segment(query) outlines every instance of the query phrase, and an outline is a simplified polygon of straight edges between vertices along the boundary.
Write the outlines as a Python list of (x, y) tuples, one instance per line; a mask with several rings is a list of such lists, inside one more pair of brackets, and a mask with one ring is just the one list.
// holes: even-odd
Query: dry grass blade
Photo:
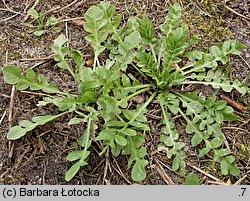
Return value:
[(175, 185), (175, 184), (169, 176), (168, 176), (163, 168), (157, 160), (157, 159), (154, 158), (155, 165), (154, 168), (162, 178), (168, 185)]

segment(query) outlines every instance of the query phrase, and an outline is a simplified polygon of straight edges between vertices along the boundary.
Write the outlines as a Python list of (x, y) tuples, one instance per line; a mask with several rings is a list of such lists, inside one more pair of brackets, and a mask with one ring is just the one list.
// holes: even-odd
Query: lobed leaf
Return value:
[(221, 163), (220, 165), (221, 169), (223, 175), (228, 175), (229, 173), (234, 176), (239, 176), (240, 172), (235, 162), (235, 158), (232, 156), (227, 156), (222, 158)]
[(7, 134), (7, 139), (11, 140), (15, 140), (20, 138), (27, 134), (27, 133), (35, 128), (40, 125), (43, 125), (65, 114), (65, 112), (54, 116), (50, 115), (44, 116), (37, 116), (32, 118), (32, 121), (24, 120), (20, 121), (19, 126), (15, 126), (11, 128)]
[(41, 90), (47, 93), (56, 93), (65, 95), (65, 93), (60, 91), (56, 86), (55, 84), (49, 84), (46, 78), (42, 75), (40, 75), (36, 78), (35, 79), (35, 74), (33, 70), (31, 69), (27, 69), (26, 77), (21, 74), (21, 70), (19, 67), (13, 66), (7, 66), (3, 68), (3, 73), (5, 82), (9, 84), (16, 84), (16, 88), (19, 90), (24, 90), (28, 88), (30, 88), (30, 90)]

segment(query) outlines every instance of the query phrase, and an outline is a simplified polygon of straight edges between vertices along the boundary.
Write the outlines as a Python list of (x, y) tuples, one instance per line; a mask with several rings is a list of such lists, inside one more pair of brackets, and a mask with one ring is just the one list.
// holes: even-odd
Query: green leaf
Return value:
[(232, 114), (223, 114), (224, 120), (227, 121), (236, 121), (240, 119), (240, 117), (236, 115)]
[(72, 161), (78, 160), (82, 158), (84, 151), (82, 150), (78, 150), (70, 152), (66, 158), (67, 160)]
[(28, 68), (26, 72), (26, 79), (31, 82), (36, 82), (36, 75), (34, 71), (32, 69)]
[(220, 157), (224, 157), (225, 156), (231, 154), (231, 152), (229, 148), (225, 148), (227, 149), (221, 149), (217, 151), (217, 152)]
[(116, 143), (122, 146), (125, 146), (127, 144), (127, 140), (123, 137), (119, 135), (116, 135), (115, 138)]
[(82, 71), (81, 67), (82, 68), (85, 63), (85, 62), (80, 51), (74, 50), (73, 50), (69, 53), (71, 53), (72, 58), (78, 67), (80, 72), (81, 69)]
[(80, 122), (85, 121), (81, 118), (74, 118), (70, 119), (70, 121), (68, 123), (68, 125), (72, 125), (80, 123)]
[(39, 18), (39, 14), (38, 13), (35, 9), (31, 8), (33, 9), (29, 9), (27, 13), (27, 14), (31, 16), (35, 19), (38, 19)]
[(199, 156), (200, 158), (206, 155), (211, 149), (212, 148), (206, 148), (208, 147), (204, 148), (201, 150), (200, 149)]
[(47, 27), (52, 26), (53, 26), (57, 24), (58, 22), (58, 21), (54, 16), (50, 16), (52, 17), (49, 17), (45, 25), (45, 26), (49, 26)]
[(21, 73), (21, 69), (19, 67), (13, 66), (7, 66), (3, 68), (3, 72), (4, 80), (7, 84), (17, 84), (23, 77), (23, 75)]
[(220, 165), (221, 169), (223, 175), (227, 175), (230, 174), (234, 176), (239, 176), (240, 172), (235, 162), (233, 161), (235, 161), (235, 157), (231, 156), (227, 156), (222, 158), (221, 163)]
[(70, 169), (66, 172), (65, 176), (65, 180), (68, 181), (69, 181), (76, 175), (80, 168), (81, 167), (79, 163), (74, 163), (76, 164), (72, 165)]
[(105, 46), (101, 45), (101, 43), (105, 41), (110, 31), (109, 30), (105, 30), (105, 26), (107, 23), (107, 19), (105, 18), (105, 14), (103, 10), (100, 8), (96, 6), (92, 6), (92, 7), (88, 9), (88, 10), (84, 15), (85, 22), (84, 25), (84, 30), (92, 34), (85, 37), (86, 40), (89, 41), (91, 45), (94, 50), (95, 54), (94, 65), (93, 69), (95, 69), (99, 54), (105, 50)]
[(210, 145), (211, 143), (212, 148), (215, 148), (213, 149), (217, 148), (222, 145), (223, 141), (224, 141), (224, 137), (221, 135), (220, 135), (216, 137), (211, 141)]
[(67, 41), (67, 40), (63, 34), (62, 34), (57, 37), (58, 38), (54, 41), (54, 45), (52, 47), (52, 51), (54, 54), (54, 60), (58, 62), (57, 65), (62, 69), (68, 70), (73, 77), (75, 77), (75, 75), (73, 71), (66, 58), (65, 59), (66, 55), (70, 54), (70, 52), (68, 48), (64, 46)]
[(216, 102), (214, 106), (215, 109), (217, 110), (221, 110), (225, 108), (227, 104), (227, 102), (223, 100), (219, 100), (221, 101)]
[(210, 49), (211, 54), (216, 58), (219, 58), (220, 57), (222, 53), (219, 47), (216, 46), (212, 46)]
[(119, 145), (115, 145), (117, 146), (111, 147), (111, 151), (114, 157), (115, 156), (116, 157), (121, 153), (122, 147), (119, 146)]
[(33, 24), (27, 23), (23, 23), (21, 24), (29, 28), (34, 28), (35, 26)]
[(67, 112), (62, 113), (54, 116), (51, 115), (43, 116), (32, 117), (32, 121), (25, 120), (21, 121), (20, 120), (19, 126), (15, 126), (11, 128), (7, 134), (7, 139), (11, 140), (15, 140), (20, 138), (25, 135), (26, 135), (26, 133), (32, 130), (36, 127), (40, 125), (43, 125), (50, 121), (51, 121), (65, 114)]
[(79, 141), (77, 141), (80, 146), (85, 148), (85, 151), (88, 151), (86, 150), (90, 147), (91, 143), (91, 140), (89, 138), (91, 135), (93, 131), (92, 130), (92, 125), (88, 125), (86, 129), (84, 131), (80, 138), (77, 140)]
[(174, 114), (177, 114), (179, 110), (179, 107), (175, 105), (169, 105), (168, 107), (170, 111)]
[(145, 131), (150, 130), (150, 127), (147, 125), (143, 123), (135, 121), (131, 122), (128, 124), (134, 127), (139, 130), (144, 130)]
[(38, 30), (34, 32), (34, 35), (38, 36), (38, 37), (44, 34), (44, 31), (42, 30)]
[(196, 134), (192, 137), (191, 142), (192, 147), (195, 147), (201, 143), (203, 139), (202, 138), (199, 134)]
[(145, 16), (140, 20), (139, 21), (139, 25), (140, 23), (139, 29), (141, 37), (145, 40), (146, 44), (147, 43), (153, 42), (151, 41), (153, 40), (155, 36), (155, 32), (154, 27), (152, 21), (148, 18), (150, 17)]
[(221, 124), (223, 122), (224, 118), (223, 114), (220, 112), (216, 112), (216, 116), (215, 119), (217, 123)]
[(230, 114), (234, 112), (234, 109), (232, 107), (228, 106), (227, 105), (224, 109), (223, 107), (222, 113), (225, 114)]
[(123, 127), (127, 124), (125, 122), (117, 121), (113, 120), (115, 121), (110, 121), (106, 123), (105, 124), (106, 127)]
[(27, 131), (26, 133), (26, 130), (19, 126), (15, 126), (11, 128), (10, 128), (9, 132), (7, 134), (7, 139), (10, 140), (15, 140), (20, 138), (25, 135), (26, 135)]
[(100, 20), (104, 17), (104, 13), (103, 10), (96, 6), (92, 6), (92, 7), (88, 9), (88, 11), (84, 14), (84, 18), (87, 20), (92, 20), (96, 21)]
[(104, 129), (106, 130), (102, 130), (96, 138), (96, 140), (105, 140), (110, 141), (114, 139), (114, 134), (117, 133), (117, 129)]
[(43, 125), (50, 121), (51, 121), (56, 118), (56, 116), (48, 115), (46, 116), (36, 116), (32, 118), (32, 121), (38, 123), (39, 125)]
[(132, 136), (138, 135), (136, 134), (138, 133), (134, 130), (129, 128), (124, 128), (126, 129), (122, 129), (121, 132), (122, 133), (125, 135)]
[(185, 172), (184, 171), (186, 165), (184, 160), (185, 156), (183, 151), (179, 152), (177, 152), (174, 159), (173, 158), (172, 167), (173, 171), (175, 171), (179, 169), (179, 173), (182, 173), (179, 175), (183, 176), (185, 176), (181, 174)]
[[(139, 134), (135, 135), (137, 136), (127, 136), (127, 138), (126, 138), (128, 143), (127, 144), (124, 148), (123, 146), (122, 154), (124, 155), (133, 154), (131, 153), (135, 153), (139, 150), (136, 149), (139, 148), (143, 144), (145, 140), (143, 135)], [(133, 160), (136, 160), (136, 157), (134, 156), (130, 158), (132, 164)], [(129, 166), (130, 167), (131, 163)]]
[(145, 167), (147, 166), (148, 162), (148, 161), (141, 159), (139, 161), (138, 159), (132, 169), (131, 175), (133, 180), (137, 182), (139, 182), (145, 179), (146, 178), (146, 174)]
[(50, 30), (56, 32), (57, 33), (61, 32), (61, 28), (59, 27), (51, 27)]
[(184, 184), (187, 185), (200, 185), (199, 179), (198, 178), (195, 174), (191, 173), (189, 174), (188, 174), (185, 180)]
[(169, 147), (170, 146), (174, 146), (175, 142), (172, 137), (172, 136), (161, 135), (160, 141), (164, 143), (165, 145)]
[(59, 45), (57, 46), (62, 47), (67, 41), (66, 37), (62, 34), (60, 34), (54, 41), (54, 45)]
[(27, 78), (24, 77), (21, 73), (21, 71), (19, 67), (13, 66), (7, 66), (3, 68), (3, 73), (5, 82), (9, 84), (17, 84), (17, 89), (19, 90), (23, 90), (28, 88), (29, 86), (31, 90), (41, 90), (47, 93), (56, 93), (65, 95), (66, 94), (58, 90), (58, 88), (53, 84), (49, 84), (47, 80), (43, 75), (39, 75), (35, 81), (34, 78), (34, 73), (32, 69), (27, 70), (28, 72)]
[(137, 31), (135, 31), (130, 34), (131, 35), (126, 36), (124, 42), (126, 46), (126, 48), (131, 49), (135, 48), (138, 44), (140, 41), (140, 33)]

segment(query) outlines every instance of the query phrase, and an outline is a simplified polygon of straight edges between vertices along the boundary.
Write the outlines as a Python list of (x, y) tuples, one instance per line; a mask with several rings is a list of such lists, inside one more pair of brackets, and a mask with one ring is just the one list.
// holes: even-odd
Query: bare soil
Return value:
[[(70, 115), (63, 117), (36, 129), (24, 137), (13, 142), (9, 142), (6, 137), (9, 128), (22, 119), (31, 119), (33, 115), (56, 114), (58, 109), (51, 106), (40, 108), (36, 105), (43, 97), (38, 94), (17, 91), (11, 86), (4, 83), (2, 74), (0, 70), (0, 184), (132, 184), (133, 182), (130, 176), (130, 172), (127, 168), (127, 157), (123, 156), (115, 158), (110, 154), (101, 157), (97, 154), (101, 151), (97, 145), (93, 146), (89, 160), (89, 165), (81, 169), (77, 175), (69, 182), (64, 181), (64, 174), (71, 165), (65, 158), (70, 151), (77, 148), (76, 141), (84, 129), (84, 125), (66, 126), (71, 117)], [(249, 88), (250, 84), (246, 79), (249, 73), (250, 55), (249, 51), (250, 43), (250, 14), (249, 10), (250, 4), (248, 0), (241, 0), (227, 1), (226, 6), (222, 0), (202, 0), (198, 1), (186, 0), (171, 0), (167, 1), (159, 0), (136, 1), (132, 0), (111, 0), (117, 6), (117, 12), (123, 14), (125, 22), (129, 16), (142, 15), (148, 15), (157, 26), (164, 21), (168, 6), (176, 2), (180, 3), (183, 9), (183, 20), (190, 26), (192, 34), (197, 34), (201, 40), (197, 46), (198, 49), (205, 49), (210, 46), (231, 39), (235, 39), (247, 46), (240, 57), (231, 57), (230, 77), (239, 79), (246, 82)], [(24, 70), (33, 66), (36, 72), (45, 74), (47, 78), (57, 83), (60, 88), (65, 91), (74, 89), (75, 84), (68, 75), (57, 68), (53, 60), (44, 61), (38, 60), (51, 55), (50, 47), (59, 33), (49, 32), (41, 37), (37, 37), (21, 24), (25, 21), (32, 22), (30, 18), (26, 18), (26, 11), (33, 6), (36, 1), (32, 0), (6, 0), (0, 2), (0, 68), (9, 65), (18, 65)], [(187, 160), (190, 164), (187, 168), (188, 173), (192, 172), (197, 174), (202, 184), (216, 184), (207, 174), (212, 175), (223, 181), (241, 184), (250, 184), (250, 109), (248, 96), (240, 96), (237, 92), (223, 94), (246, 106), (244, 110), (236, 110), (236, 114), (240, 116), (240, 120), (222, 125), (225, 137), (236, 158), (241, 173), (240, 177), (223, 176), (218, 169), (211, 166), (211, 158), (198, 159), (198, 150), (191, 147), (190, 140), (191, 136), (185, 134), (181, 121), (178, 121), (178, 130), (182, 139), (187, 145), (185, 149), (187, 156)], [(145, 133), (149, 164), (147, 168), (147, 178), (140, 184), (166, 184), (162, 175), (167, 174), (175, 184), (183, 184), (184, 178), (171, 170), (171, 161), (159, 153), (151, 154), (156, 151), (161, 131), (161, 121), (149, 115), (148, 123), (153, 130)], [(41, 13), (47, 12), (46, 17), (54, 15), (61, 21), (68, 18), (82, 17), (89, 7), (98, 3), (99, 1), (76, 0), (40, 0), (35, 8)], [(63, 21), (59, 25), (62, 29), (62, 33), (67, 34), (69, 41), (68, 45), (72, 48), (80, 50), (86, 59), (93, 58), (91, 49), (84, 39), (85, 31), (72, 23)], [(151, 104), (149, 113), (157, 116), (161, 116), (156, 106)], [(206, 87), (198, 89), (204, 94), (211, 93), (211, 89)], [(160, 174), (156, 171), (159, 164), (165, 172)], [(64, 9), (50, 11), (58, 6)], [(29, 58), (37, 58), (29, 62)], [(206, 175), (198, 170), (206, 171)]]

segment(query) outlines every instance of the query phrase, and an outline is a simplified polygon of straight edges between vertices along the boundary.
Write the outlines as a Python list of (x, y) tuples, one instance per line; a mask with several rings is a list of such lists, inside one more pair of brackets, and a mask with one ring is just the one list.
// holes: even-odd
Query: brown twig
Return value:
[(0, 20), (0, 23), (3, 22), (7, 21), (17, 16), (17, 15), (21, 15), (23, 13), (17, 12), (9, 8), (5, 1), (6, 0), (3, 0), (3, 3), (6, 8), (7, 9), (1, 8), (1, 10), (8, 11), (16, 14), (14, 15), (13, 15), (4, 19)]
[(0, 20), (0, 24), (2, 22), (4, 22), (16, 17), (18, 15), (20, 15), (18, 13), (14, 15), (9, 17), (2, 20)]
[(53, 59), (53, 55), (50, 55), (50, 56), (38, 58), (28, 58), (20, 59), (19, 62), (34, 61), (47, 61)]
[(7, 11), (17, 14), (22, 14), (19, 12), (17, 12), (8, 7), (8, 6), (5, 1), (6, 0), (2, 0), (4, 4), (4, 5), (7, 9)]
[(65, 25), (65, 33), (67, 41), (67, 47), (69, 50), (70, 43), (69, 34), (68, 27), (68, 23), (66, 20)]
[(63, 19), (58, 21), (58, 23), (71, 21), (78, 20), (82, 20), (85, 18), (83, 17), (78, 17), (74, 18), (69, 18)]
[[(8, 117), (9, 123), (9, 128), (11, 128), (13, 124), (13, 110), (15, 99), (15, 95), (16, 89), (15, 91), (15, 86), (12, 86), (11, 95), (10, 101), (9, 112), (9, 119)], [(13, 141), (9, 141), (9, 157), (11, 158), (13, 154), (14, 144), (14, 142)]]
[(197, 0), (193, 3), (195, 3), (195, 5), (198, 9), (199, 10), (203, 13), (210, 17), (212, 17), (206, 10), (201, 7)]
[(250, 64), (240, 55), (239, 56), (244, 62), (248, 67), (249, 68), (250, 68)]
[(228, 141), (223, 132), (222, 133), (224, 140), (224, 142), (227, 148), (230, 149), (230, 147)]
[(80, 0), (76, 0), (72, 2), (64, 7), (60, 8), (59, 10), (55, 11), (55, 13), (58, 12), (60, 12), (70, 7), (78, 2)]
[(224, 3), (224, 7), (235, 14), (250, 21), (250, 18), (239, 13), (228, 6), (227, 7), (226, 3)]
[(31, 67), (30, 68), (30, 69), (34, 69), (35, 68), (48, 62), (49, 61), (51, 60), (46, 60), (41, 62), (40, 62), (36, 64)]
[(244, 129), (236, 127), (221, 127), (221, 129), (228, 129), (239, 130), (247, 133), (250, 134), (250, 132)]
[(29, 68), (33, 69), (41, 65), (46, 63), (51, 60), (52, 60), (54, 55), (49, 55), (51, 56), (40, 58), (28, 58), (20, 59), (19, 62), (24, 62), (29, 61), (27, 62), (37, 61), (41, 61), (41, 62), (36, 64)]
[(48, 94), (41, 93), (29, 91), (20, 91), (20, 93), (30, 94), (40, 96), (44, 96), (52, 98), (54, 97)]
[(187, 163), (186, 161), (187, 165), (203, 174), (212, 179), (215, 180), (218, 184), (225, 185), (225, 183), (221, 180), (212, 175), (208, 173), (207, 173), (199, 168), (193, 165), (188, 162)]
[(229, 185), (225, 183), (222, 184), (221, 182), (208, 180), (206, 182), (211, 184), (222, 185)]
[(9, 127), (12, 127), (13, 121), (13, 110), (15, 98), (15, 94), (16, 90), (15, 91), (15, 86), (12, 86), (11, 94), (10, 98), (9, 113), (9, 120), (8, 118), (9, 122)]
[(155, 165), (154, 168), (162, 178), (168, 185), (175, 185), (175, 184), (169, 176), (168, 176), (163, 168), (157, 160), (157, 159), (154, 158)]
[(7, 98), (10, 98), (10, 96), (5, 94), (0, 93), (0, 96)]
[(47, 15), (49, 13), (54, 12), (61, 8), (61, 6), (57, 6), (45, 12), (44, 15)]
[[(32, 7), (29, 9), (34, 9), (36, 7), (40, 0), (36, 0), (36, 1)], [(24, 22), (28, 19), (29, 15), (27, 14), (24, 18)]]
[(127, 182), (127, 183), (131, 185), (133, 183), (131, 182), (126, 178), (124, 174), (120, 168), (120, 167), (117, 162), (115, 158), (113, 157), (114, 160), (113, 160), (115, 163), (118, 169), (118, 170), (114, 167), (113, 167), (117, 172), (118, 174), (124, 178)]
[(230, 105), (235, 108), (241, 111), (246, 109), (245, 108), (242, 104), (241, 104), (237, 102), (234, 100), (233, 100), (226, 96), (222, 94), (221, 96), (220, 94), (220, 98), (224, 100)]
[(109, 156), (108, 158), (109, 154), (109, 151), (107, 151), (105, 155), (105, 165), (103, 179), (102, 185), (104, 185), (105, 180), (106, 181), (107, 172), (109, 165), (110, 167)]
[(234, 183), (233, 185), (240, 185), (243, 180), (248, 177), (248, 175), (244, 175), (244, 176)]
[(7, 110), (5, 110), (0, 120), (0, 125), (1, 125), (3, 121), (5, 116), (6, 116), (7, 112)]
[(146, 116), (150, 118), (158, 120), (162, 119), (162, 117), (160, 116), (155, 115), (148, 113), (146, 113)]
[(44, 170), (42, 176), (42, 185), (46, 185), (46, 178), (45, 180), (46, 172), (46, 167), (48, 164), (48, 159), (46, 158), (45, 157), (46, 161), (45, 160), (43, 164), (44, 166)]
[(0, 11), (4, 11), (13, 13), (17, 14), (21, 14), (21, 13), (11, 10), (3, 8), (0, 8)]

